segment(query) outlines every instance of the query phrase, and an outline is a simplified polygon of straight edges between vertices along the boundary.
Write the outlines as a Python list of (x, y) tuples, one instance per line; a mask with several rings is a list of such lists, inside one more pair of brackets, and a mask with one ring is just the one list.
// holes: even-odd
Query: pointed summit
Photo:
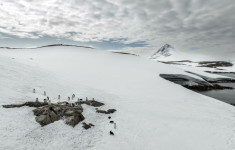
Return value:
[(175, 50), (174, 47), (168, 44), (165, 44), (165, 45), (161, 47), (161, 48), (150, 57), (152, 59), (156, 59), (164, 57), (167, 57), (173, 55), (174, 52), (175, 54)]
[(169, 48), (174, 49), (174, 47), (170, 46), (172, 45), (166, 44), (160, 48), (157, 52), (157, 53), (162, 52), (168, 51), (168, 49), (171, 49)]

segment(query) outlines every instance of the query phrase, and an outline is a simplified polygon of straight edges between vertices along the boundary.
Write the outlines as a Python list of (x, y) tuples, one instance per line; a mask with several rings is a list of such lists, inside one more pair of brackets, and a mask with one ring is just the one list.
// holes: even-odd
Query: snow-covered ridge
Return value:
[(36, 47), (29, 47), (25, 48), (13, 47), (0, 47), (2, 49), (36, 49), (50, 47), (56, 47), (60, 46), (67, 47), (77, 47), (86, 48), (95, 49), (93, 47), (87, 46), (80, 46), (76, 45), (64, 44), (50, 44), (52, 45), (48, 45)]

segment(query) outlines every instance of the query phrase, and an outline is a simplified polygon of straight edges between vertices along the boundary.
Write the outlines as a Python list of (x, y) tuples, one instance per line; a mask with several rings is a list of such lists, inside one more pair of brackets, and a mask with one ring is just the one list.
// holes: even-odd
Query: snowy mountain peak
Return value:
[(165, 52), (170, 50), (168, 49), (174, 49), (174, 47), (168, 44), (166, 44), (160, 48), (157, 52), (157, 53), (161, 52)]
[(165, 45), (161, 47), (161, 48), (150, 57), (152, 59), (157, 59), (163, 57), (167, 57), (172, 55), (176, 52), (175, 51), (174, 47), (168, 44), (165, 44)]

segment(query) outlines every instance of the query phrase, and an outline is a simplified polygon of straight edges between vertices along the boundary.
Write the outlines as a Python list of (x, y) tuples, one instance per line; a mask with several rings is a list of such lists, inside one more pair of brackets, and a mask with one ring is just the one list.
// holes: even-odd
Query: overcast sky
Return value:
[(0, 0), (0, 46), (23, 46), (29, 46), (58, 43), (68, 43), (84, 45), (92, 45), (101, 49), (119, 49), (129, 47), (145, 47), (157, 49), (167, 42), (178, 49), (195, 51), (203, 49), (209, 49), (212, 51), (235, 51), (235, 0), (95, 0), (16, 0)]

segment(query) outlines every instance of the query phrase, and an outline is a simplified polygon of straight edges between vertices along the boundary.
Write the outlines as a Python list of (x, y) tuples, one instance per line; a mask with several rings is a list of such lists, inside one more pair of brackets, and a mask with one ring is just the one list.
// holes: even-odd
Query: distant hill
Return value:
[(93, 47), (85, 46), (72, 45), (66, 44), (52, 44), (50, 45), (41, 46), (37, 47), (25, 48), (20, 48), (6, 47), (0, 47), (0, 48), (9, 49), (36, 49), (48, 47), (55, 47), (59, 46), (70, 47), (79, 47), (86, 48), (95, 49)]

